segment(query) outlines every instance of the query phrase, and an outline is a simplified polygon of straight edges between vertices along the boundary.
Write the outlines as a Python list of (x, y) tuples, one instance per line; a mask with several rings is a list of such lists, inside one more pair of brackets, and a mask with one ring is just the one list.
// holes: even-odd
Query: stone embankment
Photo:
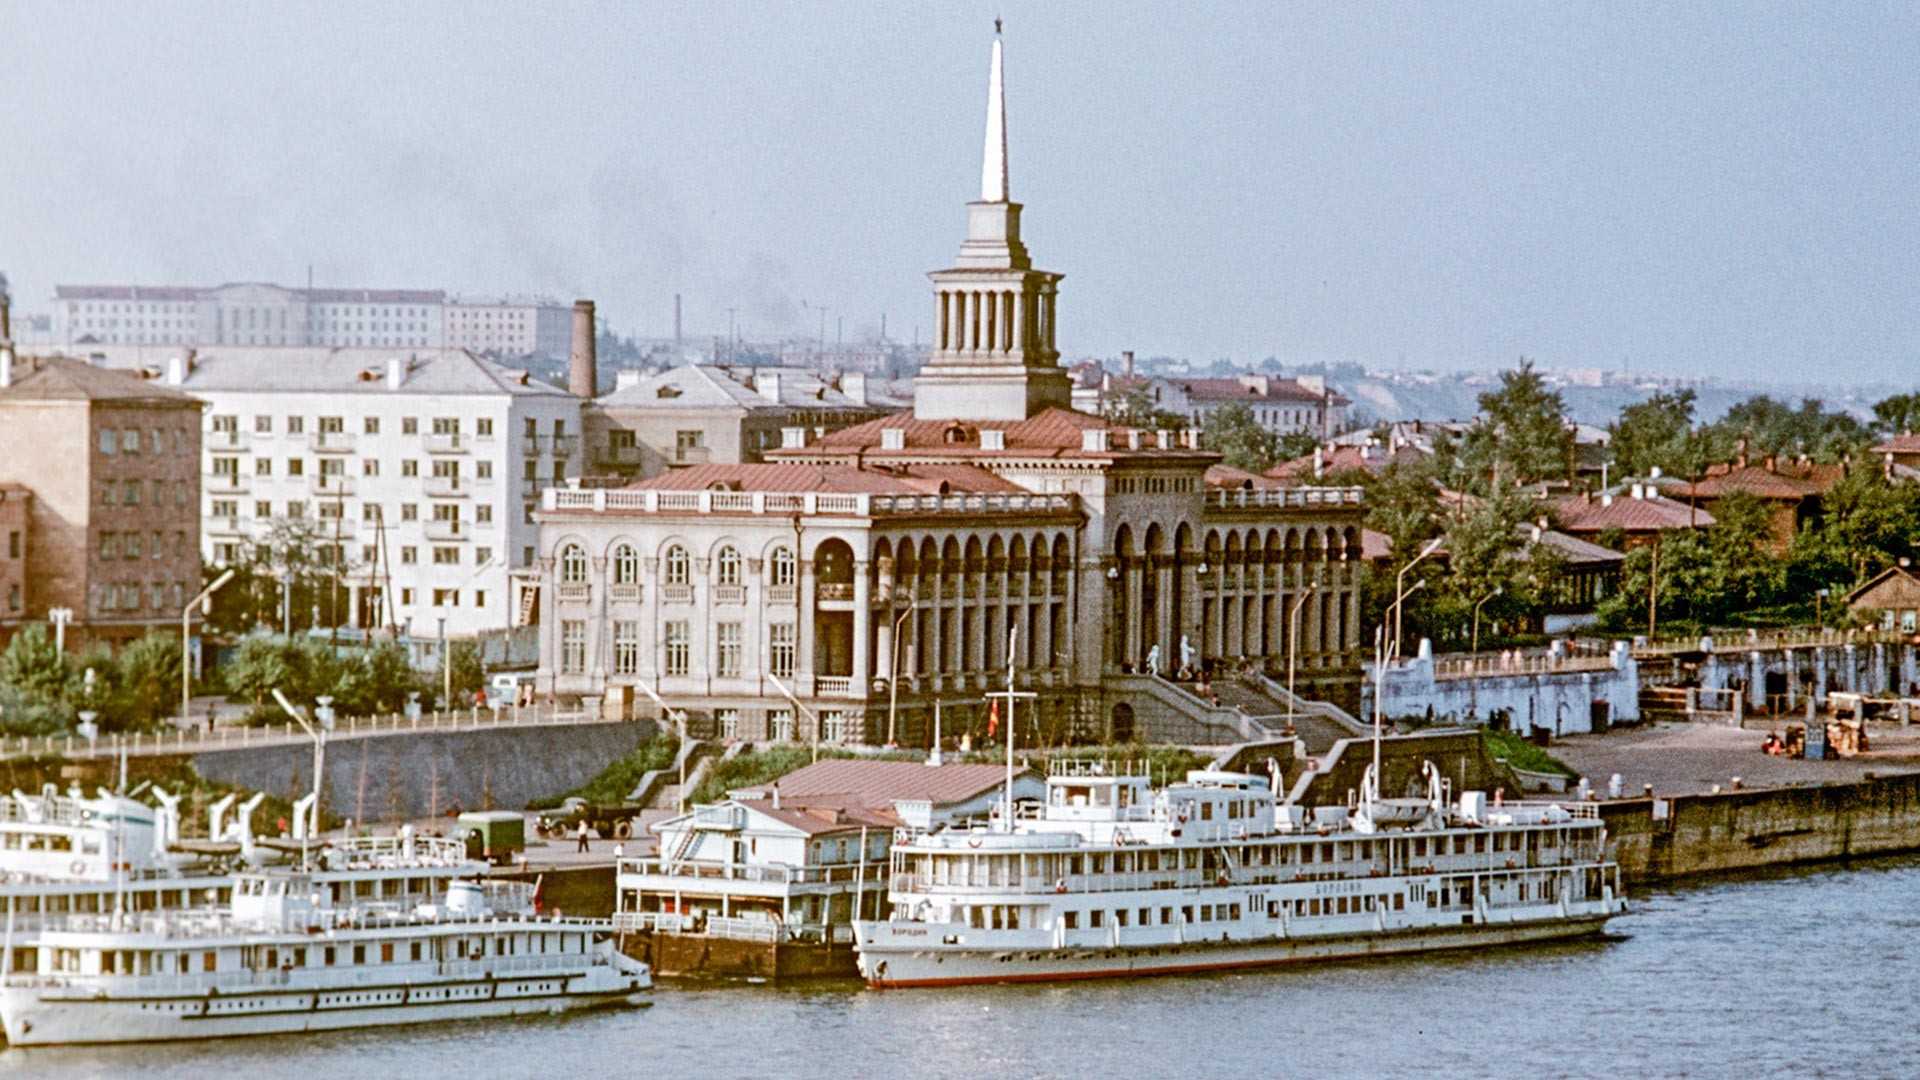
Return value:
[(1839, 784), (1639, 798), (1605, 802), (1600, 807), (1625, 877), (1632, 883), (1662, 882), (1695, 876), (1788, 864), (1920, 851), (1920, 774), (1906, 774)]

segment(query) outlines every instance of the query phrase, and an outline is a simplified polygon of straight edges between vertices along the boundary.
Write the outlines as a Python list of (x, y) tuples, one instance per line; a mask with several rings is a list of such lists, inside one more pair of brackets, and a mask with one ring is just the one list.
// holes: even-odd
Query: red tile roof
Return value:
[(1702, 480), (1694, 483), (1673, 485), (1669, 488), (1677, 498), (1703, 500), (1714, 499), (1738, 492), (1751, 494), (1759, 498), (1797, 502), (1806, 498), (1825, 494), (1844, 474), (1842, 467), (1799, 463), (1795, 462), (1774, 465), (1730, 464), (1711, 466)]
[(1016, 494), (1028, 490), (985, 470), (968, 464), (918, 464), (890, 470), (868, 466), (780, 462), (765, 464), (715, 464), (692, 466), (630, 484), (635, 489), (698, 490), (720, 487), (735, 491), (867, 493), (877, 494), (998, 493)]
[[(870, 809), (891, 807), (895, 800), (927, 799), (939, 807), (967, 801), (1005, 784), (1004, 766), (977, 764), (951, 764), (934, 767), (915, 761), (852, 758), (822, 760), (793, 771), (772, 783), (741, 791), (768, 795), (777, 784), (782, 800), (802, 803), (824, 796), (837, 796), (842, 805), (860, 805)], [(1015, 775), (1039, 775), (1035, 770), (1027, 769)]]
[(199, 410), (202, 406), (199, 400), (163, 384), (146, 380), (131, 372), (96, 367), (86, 361), (60, 356), (37, 356), (16, 359), (12, 372), (12, 385), (0, 389), (0, 401), (139, 401)]
[(1562, 500), (1556, 508), (1560, 531), (1570, 533), (1597, 533), (1609, 528), (1619, 528), (1627, 532), (1648, 532), (1668, 529), (1712, 526), (1716, 521), (1709, 512), (1663, 496), (1652, 495), (1641, 498), (1622, 495), (1603, 499), (1573, 498)]
[[(1319, 453), (1320, 472), (1324, 474), (1340, 470), (1363, 469), (1372, 473), (1384, 472), (1391, 465), (1411, 466), (1424, 460), (1428, 455), (1416, 447), (1404, 444), (1391, 450), (1376, 446), (1366, 447), (1339, 445), (1322, 449)], [(1268, 471), (1267, 476), (1297, 483), (1314, 480), (1316, 455), (1308, 454), (1281, 464)]]
[(1897, 454), (1920, 454), (1920, 434), (1912, 433), (1903, 433), (1890, 437), (1872, 448), (1872, 452), (1882, 454), (1892, 453)]
[(1266, 489), (1279, 488), (1286, 486), (1276, 478), (1217, 463), (1206, 470), (1204, 476), (1205, 483), (1213, 487)]
[(755, 812), (763, 814), (812, 836), (841, 832), (859, 831), (864, 828), (877, 829), (891, 829), (903, 824), (892, 812), (862, 807), (849, 807), (824, 804), (802, 806), (784, 801), (784, 792), (782, 806), (775, 808), (770, 799), (753, 801), (749, 804)]
[[(803, 448), (769, 451), (767, 456), (782, 460), (799, 460), (815, 456), (843, 456), (856, 452), (868, 455), (907, 452), (918, 458), (926, 455), (971, 457), (1002, 452), (1023, 457), (1104, 457), (1131, 452), (1124, 448), (1130, 429), (1095, 415), (1053, 406), (1022, 421), (917, 420), (910, 410), (832, 432)], [(1083, 431), (1102, 428), (1111, 432), (1112, 452), (1083, 451)], [(1004, 451), (982, 451), (979, 434), (981, 428), (1004, 430)], [(901, 430), (902, 451), (882, 449), (883, 430)], [(1152, 447), (1152, 433), (1146, 433), (1143, 445), (1153, 453), (1171, 452), (1212, 456), (1211, 452), (1170, 448), (1165, 452)]]

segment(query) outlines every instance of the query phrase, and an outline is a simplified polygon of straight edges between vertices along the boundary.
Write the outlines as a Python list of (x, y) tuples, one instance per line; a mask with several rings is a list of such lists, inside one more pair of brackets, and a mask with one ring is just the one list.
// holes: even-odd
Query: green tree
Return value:
[(107, 692), (103, 714), (115, 728), (143, 728), (152, 726), (163, 718), (174, 715), (181, 687), (182, 656), (177, 635), (155, 631), (125, 645), (117, 657), (108, 662), (107, 669), (112, 671), (111, 685)]
[(1206, 447), (1223, 455), (1223, 464), (1255, 473), (1263, 473), (1282, 461), (1279, 436), (1259, 423), (1250, 407), (1240, 403), (1232, 403), (1210, 410), (1203, 424), (1203, 440)]
[(1530, 361), (1523, 359), (1515, 369), (1501, 373), (1501, 387), (1479, 395), (1480, 421), (1457, 446), (1449, 439), (1436, 440), (1436, 448), (1446, 452), (1457, 486), (1485, 493), (1543, 480), (1567, 478), (1574, 440), (1566, 419), (1564, 402), (1559, 392), (1549, 389)]
[(1103, 404), (1102, 415), (1111, 422), (1145, 430), (1182, 430), (1190, 426), (1190, 421), (1180, 414), (1160, 408), (1145, 387), (1136, 387), (1117, 395), (1108, 396)]
[(49, 702), (64, 701), (68, 695), (75, 672), (68, 659), (59, 649), (45, 626), (34, 622), (19, 631), (0, 654), (0, 683), (27, 698)]
[(1690, 388), (1675, 393), (1657, 392), (1646, 400), (1626, 406), (1609, 429), (1612, 458), (1625, 475), (1648, 476), (1656, 466), (1671, 475), (1682, 476), (1694, 475), (1700, 464), (1694, 460), (1693, 422), (1695, 394)]
[(1733, 406), (1724, 418), (1709, 427), (1717, 447), (1734, 454), (1743, 446), (1748, 457), (1793, 457), (1804, 453), (1816, 461), (1833, 463), (1869, 445), (1870, 432), (1848, 413), (1827, 411), (1819, 398), (1805, 398), (1797, 408), (1766, 395), (1757, 395)]
[(1920, 393), (1909, 393), (1891, 396), (1873, 405), (1874, 420), (1871, 425), (1873, 432), (1883, 435), (1895, 435), (1920, 430)]
[[(349, 594), (341, 579), (355, 567), (343, 544), (335, 544), (334, 530), (328, 521), (304, 517), (273, 518), (265, 534), (244, 542), (229, 567), (236, 573), (232, 581), (213, 596), (206, 623), (217, 635), (240, 636), (259, 630), (288, 626), (296, 633), (316, 627), (343, 625), (353, 620), (347, 606)], [(224, 568), (209, 566), (204, 573), (209, 583)]]

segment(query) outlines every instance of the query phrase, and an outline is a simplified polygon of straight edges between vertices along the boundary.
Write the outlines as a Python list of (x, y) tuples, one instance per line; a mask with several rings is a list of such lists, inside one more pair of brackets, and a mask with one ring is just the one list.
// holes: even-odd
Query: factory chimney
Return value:
[(674, 345), (677, 353), (682, 345), (682, 319), (681, 294), (676, 293), (674, 300), (674, 318), (673, 329)]
[(576, 300), (574, 304), (571, 352), (569, 371), (569, 392), (576, 397), (589, 400), (596, 396), (596, 377), (595, 309), (593, 300)]

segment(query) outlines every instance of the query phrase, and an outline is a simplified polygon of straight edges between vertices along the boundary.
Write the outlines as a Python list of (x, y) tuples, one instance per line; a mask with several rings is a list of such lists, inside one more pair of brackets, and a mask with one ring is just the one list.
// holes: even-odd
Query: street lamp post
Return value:
[(1480, 615), (1482, 609), (1486, 603), (1504, 593), (1504, 585), (1496, 586), (1494, 590), (1475, 604), (1473, 611), (1471, 642), (1470, 652), (1477, 654), (1479, 633)]
[(900, 654), (902, 650), (901, 629), (905, 619), (917, 609), (917, 590), (909, 594), (909, 605), (894, 619), (891, 646), (887, 746), (892, 748), (897, 746), (897, 691), (900, 663)]
[(54, 628), (56, 652), (64, 653), (64, 643), (65, 631), (73, 616), (73, 611), (69, 608), (62, 607), (49, 609), (48, 617)]
[(1420, 562), (1435, 552), (1444, 542), (1444, 537), (1435, 537), (1427, 543), (1417, 555), (1397, 572), (1395, 585), (1398, 596), (1393, 604), (1394, 616), (1393, 655), (1395, 659), (1399, 659), (1402, 636), (1401, 600), (1412, 591), (1403, 589), (1405, 573)]
[(1477, 676), (1479, 659), (1477, 655), (1480, 613), (1483, 606), (1492, 599), (1503, 594), (1505, 586), (1500, 585), (1474, 605), (1469, 665), (1470, 714), (1477, 718)]
[(203, 616), (207, 614), (212, 595), (230, 581), (236, 574), (230, 567), (199, 593), (182, 609), (181, 616), (182, 677), (181, 718), (182, 725), (186, 726), (189, 721), (191, 690), (191, 671), (189, 641), (191, 615), (195, 606), (201, 606)]
[(1298, 700), (1295, 688), (1297, 641), (1299, 634), (1299, 618), (1300, 610), (1307, 598), (1318, 591), (1318, 582), (1310, 585), (1296, 597), (1290, 607), (1288, 618), (1288, 642), (1287, 691), (1289, 696), (1288, 705), (1288, 727), (1292, 728), (1294, 715)]
[(306, 828), (302, 830), (302, 865), (304, 870), (308, 865), (308, 846), (319, 830), (321, 824), (326, 735), (334, 726), (334, 714), (331, 708), (332, 696), (322, 696), (316, 699), (319, 706), (314, 717), (320, 724), (318, 728), (275, 687), (271, 692), (278, 704), (298, 723), (314, 742), (313, 787), (313, 801), (310, 818)]
[[(1395, 612), (1395, 624), (1397, 629), (1399, 622), (1399, 611), (1405, 599), (1426, 586), (1428, 579), (1423, 578), (1417, 579), (1414, 584), (1399, 592), (1391, 606)], [(1391, 643), (1388, 652), (1391, 657), (1398, 659), (1400, 655), (1400, 643), (1397, 639)]]

